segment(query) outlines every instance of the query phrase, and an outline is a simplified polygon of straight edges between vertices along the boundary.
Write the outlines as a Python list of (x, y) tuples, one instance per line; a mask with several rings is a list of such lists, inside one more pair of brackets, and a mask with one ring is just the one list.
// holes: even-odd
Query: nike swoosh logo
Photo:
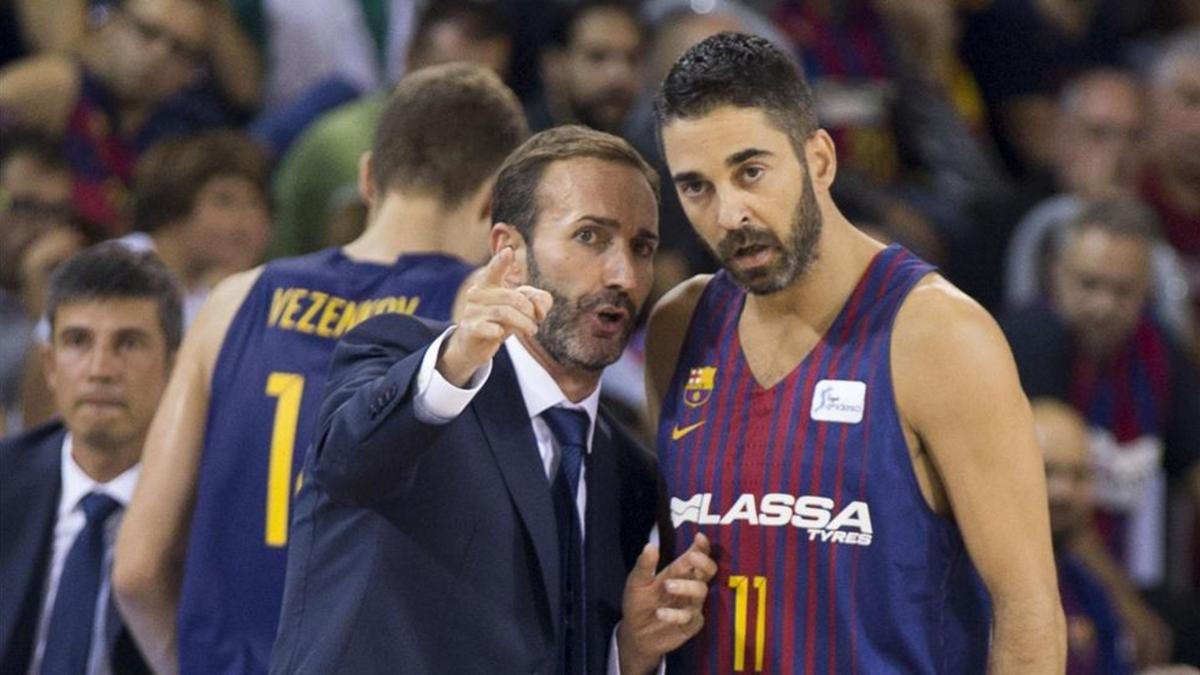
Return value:
[(676, 425), (672, 431), (672, 440), (679, 440), (698, 428), (704, 424), (706, 420), (702, 420), (686, 427), (681, 428)]

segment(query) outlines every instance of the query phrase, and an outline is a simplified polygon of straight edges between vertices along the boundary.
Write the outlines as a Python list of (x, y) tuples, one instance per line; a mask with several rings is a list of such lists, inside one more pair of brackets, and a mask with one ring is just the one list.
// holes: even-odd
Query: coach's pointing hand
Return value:
[(532, 337), (552, 305), (552, 297), (546, 291), (525, 285), (514, 287), (506, 280), (514, 264), (515, 251), (507, 247), (495, 254), (476, 281), (465, 291), (463, 307), (457, 329), (449, 337), (435, 368), (448, 382), (460, 387), (464, 386), (476, 370), (491, 360), (507, 337), (515, 333)]
[(623, 601), (623, 617), (617, 633), (621, 674), (651, 673), (665, 654), (678, 648), (702, 629), (704, 621), (702, 610), (708, 593), (708, 584), (716, 573), (717, 566), (710, 556), (710, 543), (703, 534), (698, 534), (691, 547), (660, 572), (655, 573), (659, 555), (657, 545), (647, 544), (627, 579)]

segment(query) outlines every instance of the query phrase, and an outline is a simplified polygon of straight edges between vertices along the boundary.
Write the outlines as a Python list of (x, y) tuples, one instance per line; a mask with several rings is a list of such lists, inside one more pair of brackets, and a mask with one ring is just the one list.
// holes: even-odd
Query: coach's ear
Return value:
[(360, 197), (370, 210), (376, 197), (376, 193), (374, 185), (371, 160), (372, 156), (371, 151), (366, 151), (360, 156), (358, 166), (358, 190)]
[(511, 287), (516, 287), (527, 283), (527, 254), (528, 248), (523, 236), (519, 230), (508, 223), (498, 222), (493, 225), (490, 234), (489, 244), (493, 256), (505, 248), (512, 248), (514, 252), (513, 262), (505, 278), (506, 284)]

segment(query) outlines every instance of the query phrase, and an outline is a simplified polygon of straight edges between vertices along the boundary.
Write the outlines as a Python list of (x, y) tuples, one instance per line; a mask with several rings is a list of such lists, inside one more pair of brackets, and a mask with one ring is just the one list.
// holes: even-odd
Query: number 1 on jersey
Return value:
[[(736, 575), (730, 575), (728, 582), (729, 587), (734, 589), (734, 639), (734, 670), (738, 672), (745, 671), (746, 642), (749, 589), (751, 577)], [(757, 606), (755, 628), (755, 651), (754, 672), (762, 672), (764, 667), (767, 578), (762, 576), (753, 576), (753, 585), (757, 593)]]
[(266, 386), (266, 395), (278, 399), (273, 425), (269, 455), (265, 532), (265, 541), (268, 546), (283, 547), (287, 543), (291, 478), (295, 439), (305, 379), (301, 374), (274, 372), (269, 375)]

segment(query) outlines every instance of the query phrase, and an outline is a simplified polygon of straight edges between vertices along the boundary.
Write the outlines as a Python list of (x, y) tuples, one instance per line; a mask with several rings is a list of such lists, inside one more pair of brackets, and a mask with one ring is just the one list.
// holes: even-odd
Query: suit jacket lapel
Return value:
[(512, 499), (531, 539), (540, 565), (552, 626), (560, 626), (560, 585), (559, 550), (555, 517), (548, 480), (537, 448), (537, 444), (514, 370), (505, 350), (501, 349), (493, 360), (493, 372), (471, 406), (483, 427), (484, 435), (497, 463)]
[[(30, 448), (26, 456), (29, 461), (22, 466), (4, 467), (13, 472), (5, 490), (8, 494), (0, 495), (0, 509), (5, 552), (0, 555), (0, 575), (5, 578), (0, 582), (5, 590), (0, 595), (0, 655), (16, 649), (15, 640), (32, 642), (40, 612), (61, 488), (61, 446), (66, 432), (59, 432), (46, 437), (36, 448)], [(32, 643), (28, 652), (32, 656)]]

